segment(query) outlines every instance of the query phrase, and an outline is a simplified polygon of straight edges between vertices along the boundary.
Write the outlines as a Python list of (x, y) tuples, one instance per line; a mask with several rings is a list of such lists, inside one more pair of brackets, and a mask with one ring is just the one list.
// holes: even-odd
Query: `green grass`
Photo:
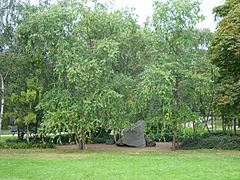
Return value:
[[(12, 135), (12, 133), (8, 130), (4, 130), (6, 129), (2, 130), (1, 131), (1, 135)], [(16, 136), (16, 133), (15, 134)]]
[(39, 179), (59, 179), (63, 180), (80, 179), (86, 180), (90, 179), (105, 180), (109, 179), (113, 180), (124, 179), (136, 180), (161, 179), (179, 179), (177, 180), (186, 179), (211, 179), (220, 179), (239, 179), (240, 175), (240, 151), (234, 151), (207, 150), (191, 151), (163, 152), (145, 152), (101, 151), (83, 151), (45, 150), (33, 149), (35, 150), (0, 150), (0, 174), (2, 180), (9, 179), (9, 180), (30, 179), (38, 180)]

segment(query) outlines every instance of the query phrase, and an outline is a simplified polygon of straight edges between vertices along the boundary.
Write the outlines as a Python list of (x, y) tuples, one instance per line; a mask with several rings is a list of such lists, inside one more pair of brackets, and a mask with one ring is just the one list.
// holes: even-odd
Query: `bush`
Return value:
[(190, 138), (183, 139), (182, 143), (181, 141), (180, 149), (215, 149), (234, 150), (240, 150), (240, 137), (238, 136), (217, 135), (216, 135), (204, 135), (206, 136)]
[(173, 137), (171, 128), (167, 127), (163, 128), (162, 126), (164, 125), (158, 125), (162, 128), (159, 128), (159, 129), (152, 125), (149, 125), (149, 123), (145, 130), (146, 135), (153, 140), (157, 142), (169, 142), (173, 140)]
[(202, 136), (204, 135), (206, 131), (205, 131), (202, 123), (196, 123), (195, 126), (195, 132), (193, 132), (193, 128), (191, 127), (186, 127), (181, 129), (179, 133), (179, 139), (192, 138), (198, 136), (196, 137)]
[(89, 138), (87, 140), (88, 143), (96, 144), (105, 143), (107, 139), (113, 139), (113, 135), (111, 135), (111, 130), (105, 129), (107, 128), (99, 127), (97, 128), (89, 134)]
[(107, 139), (114, 139), (112, 135), (108, 134), (104, 134), (96, 137), (92, 137), (87, 141), (90, 143), (94, 144), (98, 144), (105, 143)]
[(4, 141), (7, 143), (25, 143), (26, 141), (18, 138), (16, 137), (14, 138), (8, 138)]
[[(109, 137), (104, 137), (106, 138), (102, 137), (98, 137), (96, 138), (92, 138), (90, 142), (90, 143), (95, 144), (101, 144), (105, 143), (107, 139), (110, 139)], [(111, 138), (111, 140), (112, 139), (114, 138)]]
[(44, 136), (34, 136), (29, 138), (30, 142), (35, 143), (40, 143), (44, 142), (55, 144), (63, 144), (61, 145), (70, 144), (76, 144), (75, 139), (75, 134), (59, 134), (61, 135), (51, 136), (50, 135)]
[[(32, 137), (30, 140), (30, 141), (35, 143), (44, 142), (49, 142), (55, 144), (59, 144), (63, 145), (70, 144), (76, 144), (75, 138), (75, 134), (64, 134), (60, 135), (57, 135), (53, 137), (54, 136), (37, 137)], [(87, 137), (86, 139), (86, 143), (105, 143), (107, 139), (113, 139), (113, 136), (112, 136), (108, 134), (108, 135), (93, 137)]]
[(38, 148), (54, 148), (54, 144), (50, 143), (34, 143), (18, 142), (1, 142), (0, 145), (0, 149), (23, 149)]
[(150, 133), (146, 133), (148, 137), (157, 142), (171, 142), (173, 139), (172, 133), (168, 132), (166, 133), (155, 133), (157, 134)]
[[(64, 134), (41, 136), (35, 136), (30, 138), (30, 141), (33, 142), (49, 142), (55, 144), (59, 144), (63, 145), (68, 144), (76, 144), (75, 135), (74, 133), (67, 133), (69, 134)], [(110, 136), (111, 130), (107, 130), (103, 128), (100, 127), (95, 130), (86, 134), (86, 143), (105, 143), (107, 139), (113, 139), (113, 137), (111, 134)]]

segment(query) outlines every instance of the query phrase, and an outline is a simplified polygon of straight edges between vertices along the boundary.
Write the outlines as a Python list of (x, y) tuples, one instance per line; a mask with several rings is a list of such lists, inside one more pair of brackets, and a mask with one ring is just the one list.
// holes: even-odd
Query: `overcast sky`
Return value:
[[(152, 5), (154, 0), (113, 0), (114, 2), (114, 8), (119, 9), (126, 7), (133, 7), (136, 9), (136, 13), (139, 17), (139, 22), (142, 23), (146, 20), (146, 17), (151, 16), (153, 12), (153, 8)], [(212, 31), (214, 31), (216, 26), (216, 24), (214, 21), (214, 16), (212, 13), (212, 9), (217, 6), (223, 3), (224, 0), (202, 0), (202, 4), (201, 7), (202, 13), (206, 18), (202, 23), (198, 24), (198, 27), (201, 28), (208, 28)], [(99, 0), (102, 2), (108, 2), (108, 0)], [(33, 2), (37, 2), (40, 0), (30, 0)]]
[[(115, 0), (115, 4), (117, 8), (120, 8), (128, 6), (128, 7), (132, 7), (136, 8), (136, 13), (138, 14), (140, 23), (143, 23), (145, 20), (147, 16), (151, 16), (152, 12), (153, 14), (153, 9), (152, 5), (154, 1), (155, 0)], [(212, 13), (212, 9), (217, 6), (223, 3), (223, 0), (202, 0), (202, 4), (201, 7), (202, 13), (206, 18), (203, 22), (198, 25), (199, 28), (208, 28), (212, 31), (214, 31), (216, 26), (216, 24), (214, 21), (214, 16)], [(101, 0), (106, 2), (108, 0)]]

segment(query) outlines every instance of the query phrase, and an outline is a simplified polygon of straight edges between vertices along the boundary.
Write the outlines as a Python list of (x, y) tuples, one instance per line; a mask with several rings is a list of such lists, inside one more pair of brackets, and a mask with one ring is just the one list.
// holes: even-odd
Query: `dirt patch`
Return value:
[[(123, 147), (114, 145), (98, 144), (91, 144), (87, 145), (87, 149), (90, 150), (108, 150), (112, 151), (117, 150), (122, 151), (139, 152), (148, 152), (165, 151), (171, 151), (171, 147), (172, 143), (166, 142), (168, 143), (159, 142), (161, 143), (156, 143), (158, 144), (154, 147), (139, 148), (129, 147)], [(78, 146), (76, 145), (61, 145), (56, 147), (57, 149), (70, 150), (77, 150), (78, 148)]]

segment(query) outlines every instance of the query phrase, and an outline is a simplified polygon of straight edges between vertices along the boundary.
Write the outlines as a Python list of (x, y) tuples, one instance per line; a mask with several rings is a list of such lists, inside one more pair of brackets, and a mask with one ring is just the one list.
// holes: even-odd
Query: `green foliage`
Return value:
[(148, 137), (157, 142), (169, 142), (173, 140), (173, 136), (171, 127), (170, 126), (166, 126), (163, 122), (163, 121), (154, 122), (148, 121), (147, 128), (146, 126), (145, 131)]
[(27, 1), (23, 0), (10, 0), (12, 1), (6, 0), (1, 0), (0, 3), (1, 7), (0, 20), (0, 54), (9, 50), (8, 48), (12, 46), (14, 44), (13, 41), (15, 29), (16, 27), (24, 17), (24, 9), (29, 6), (29, 3)]
[(203, 124), (198, 124), (196, 128), (195, 127), (195, 132), (193, 132), (193, 128), (183, 128), (180, 133), (180, 140), (183, 139), (187, 138), (185, 139), (197, 137), (204, 135), (206, 133), (203, 127)]
[[(57, 80), (52, 88), (45, 94), (43, 99), (37, 108), (43, 111), (44, 119), (42, 126), (45, 133), (50, 132), (57, 133), (62, 131), (70, 133), (75, 133), (79, 141), (85, 140), (85, 133), (108, 122), (115, 121), (117, 116), (121, 118), (117, 112), (117, 108), (123, 106), (122, 95), (115, 89), (113, 80), (116, 76), (114, 73), (114, 64), (116, 64), (119, 53), (119, 44), (110, 33), (118, 33), (114, 31), (116, 24), (109, 24), (108, 18), (118, 21), (122, 18), (119, 13), (107, 13), (106, 9), (97, 5), (92, 9), (88, 9), (84, 3), (78, 3), (73, 5), (69, 5), (63, 10), (61, 6), (57, 5), (49, 8), (45, 13), (37, 12), (18, 28), (19, 41), (24, 44), (27, 52), (34, 50), (34, 56), (38, 62), (43, 54), (47, 55), (48, 61), (54, 62), (53, 73)], [(29, 23), (34, 27), (27, 29), (25, 28)], [(58, 31), (57, 36), (51, 36)], [(49, 21), (45, 21), (46, 17), (49, 17)], [(93, 24), (88, 22), (93, 20)], [(50, 15), (54, 12), (54, 16)], [(38, 26), (42, 28), (34, 28)], [(76, 10), (75, 5), (78, 5)]]
[(223, 5), (218, 7), (214, 9), (216, 17), (221, 17), (216, 33), (215, 33), (209, 49), (210, 56), (212, 61), (219, 69), (220, 77), (218, 81), (217, 92), (217, 100), (216, 104), (223, 116), (231, 116), (238, 114), (240, 106), (240, 96), (239, 92), (240, 86), (240, 72), (239, 65), (240, 53), (239, 55), (240, 49), (239, 43), (240, 37), (240, 25), (239, 14), (240, 0), (233, 1), (231, 0), (227, 0)]
[(43, 142), (39, 143), (34, 143), (18, 142), (0, 142), (0, 149), (23, 149), (38, 148), (54, 148), (54, 144), (48, 142), (48, 143)]
[(220, 134), (218, 135), (211, 135), (199, 136), (190, 138), (186, 138), (182, 140), (180, 147), (180, 149), (215, 149), (234, 150), (240, 150), (240, 137), (238, 136), (232, 136)]
[(220, 72), (222, 76), (232, 76), (234, 80), (239, 80), (240, 76), (239, 69), (239, 59), (240, 57), (239, 52), (240, 48), (238, 42), (240, 38), (240, 29), (239, 24), (240, 26), (239, 14), (240, 16), (239, 10), (240, 2), (236, 3), (234, 4), (236, 5), (231, 6), (231, 10), (224, 16), (220, 22), (211, 44), (210, 53), (211, 53), (211, 57), (214, 63), (220, 68)]
[(75, 134), (71, 133), (71, 134), (69, 133), (67, 134), (50, 135), (36, 135), (29, 138), (30, 142), (35, 143), (33, 144), (44, 143), (48, 143), (58, 145), (72, 144), (76, 144), (77, 143), (75, 138)]
[(240, 1), (238, 0), (226, 0), (224, 4), (214, 8), (215, 18), (220, 18), (226, 16), (231, 12), (233, 7), (240, 3)]
[(15, 112), (10, 114), (13, 115), (14, 115), (17, 120), (15, 122), (16, 124), (21, 125), (28, 125), (31, 123), (35, 123), (36, 121), (36, 114), (34, 108), (34, 107), (38, 102), (41, 97), (41, 93), (42, 93), (41, 87), (39, 87), (35, 84), (34, 84), (33, 80), (29, 80), (27, 84), (27, 89), (26, 91), (22, 91), (18, 94), (20, 95), (13, 93), (11, 96), (11, 100), (15, 105)]
[(156, 134), (163, 134), (165, 129), (171, 129), (174, 139), (175, 139), (185, 123), (198, 121), (199, 117), (207, 115), (200, 111), (212, 105), (210, 98), (212, 96), (211, 91), (211, 74), (213, 68), (207, 58), (205, 48), (209, 42), (211, 34), (206, 30), (197, 30), (195, 26), (198, 22), (202, 20), (202, 15), (200, 14), (199, 1), (185, 1), (173, 0), (175, 1), (161, 2), (156, 1), (154, 5), (155, 8), (153, 16), (152, 28), (154, 29), (152, 36), (151, 52), (154, 52), (149, 56), (154, 59), (154, 63), (147, 66), (141, 74), (137, 85), (136, 94), (136, 110), (137, 116), (155, 124), (156, 128), (158, 124), (162, 124)]
[(1, 148), (17, 149), (21, 149), (38, 148), (54, 148), (56, 143), (54, 143), (50, 141), (44, 141), (44, 140), (39, 138), (39, 140), (37, 136), (31, 136), (29, 139), (29, 143), (26, 139), (22, 139), (15, 137), (6, 137), (6, 139), (1, 142)]
[[(15, 118), (18, 118), (18, 124), (23, 124), (25, 125), (36, 121), (36, 117), (34, 115), (34, 107), (36, 104), (32, 103), (32, 108), (29, 108), (29, 103), (26, 107), (27, 102), (33, 101), (35, 95), (28, 83), (31, 81), (35, 81), (35, 83), (39, 83), (41, 78), (39, 76), (39, 67), (35, 69), (35, 64), (33, 64), (28, 56), (21, 51), (21, 45), (17, 44), (16, 39), (16, 30), (21, 23), (32, 13), (39, 8), (30, 5), (30, 1), (21, 0), (1, 0), (0, 3), (1, 8), (0, 19), (0, 65), (0, 73), (3, 77), (3, 82), (6, 88), (1, 91), (1, 97), (5, 103), (6, 107), (1, 106), (1, 110), (5, 109), (4, 110), (4, 117), (6, 117), (13, 112), (15, 113)], [(15, 96), (15, 101), (11, 98)], [(38, 85), (39, 88), (42, 85)]]
[[(138, 25), (136, 16), (132, 10), (119, 10), (113, 11), (108, 4), (102, 4), (97, 1), (76, 0), (72, 1), (64, 0), (51, 4), (46, 1), (34, 6), (14, 0), (9, 9), (11, 22), (4, 26), (4, 40), (0, 57), (0, 73), (3, 74), (7, 89), (6, 98), (6, 110), (5, 117), (15, 117), (17, 125), (24, 125), (28, 132), (34, 126), (42, 137), (52, 133), (54, 141), (63, 141), (57, 136), (62, 132), (71, 136), (69, 142), (77, 142), (83, 145), (86, 140), (100, 128), (112, 130), (114, 137), (121, 134), (122, 128), (142, 118), (147, 123), (146, 132), (153, 138), (163, 141), (177, 138), (186, 123), (190, 122), (197, 123), (200, 117), (208, 117), (213, 114), (213, 106), (215, 98), (216, 88), (213, 83), (216, 79), (218, 69), (210, 63), (206, 50), (212, 36), (209, 30), (198, 30), (195, 25), (203, 19), (200, 13), (200, 3), (196, 0), (155, 1), (154, 6), (154, 13), (152, 19), (142, 27)], [(232, 92), (226, 93), (227, 97), (217, 97), (222, 104), (230, 109), (238, 100), (238, 83), (232, 86)], [(225, 21), (237, 22), (235, 8)], [(231, 31), (231, 25), (230, 29), (224, 29), (219, 33), (235, 33), (236, 27)], [(227, 39), (223, 41), (226, 47), (228, 42), (234, 43), (235, 39)], [(236, 53), (237, 45), (232, 48), (232, 55)], [(226, 83), (228, 86), (236, 82), (232, 78), (230, 83)], [(7, 31), (7, 25), (11, 28)], [(224, 27), (226, 23), (221, 23)]]
[[(157, 115), (162, 114), (163, 117), (164, 115), (164, 111), (163, 107), (168, 105), (171, 104), (172, 98), (173, 87), (172, 85), (173, 81), (173, 77), (171, 75), (169, 71), (164, 71), (161, 67), (154, 66), (152, 66), (148, 68), (142, 73), (140, 77), (141, 79), (139, 85), (138, 83), (137, 91), (137, 95), (138, 101), (137, 99), (136, 109), (137, 113), (141, 113), (142, 118), (146, 118), (147, 114), (147, 109), (151, 110), (150, 111), (149, 114), (153, 116), (153, 117)], [(160, 112), (156, 111), (157, 108)], [(151, 106), (152, 104), (152, 107), (148, 107)], [(155, 112), (156, 114), (153, 113)]]

